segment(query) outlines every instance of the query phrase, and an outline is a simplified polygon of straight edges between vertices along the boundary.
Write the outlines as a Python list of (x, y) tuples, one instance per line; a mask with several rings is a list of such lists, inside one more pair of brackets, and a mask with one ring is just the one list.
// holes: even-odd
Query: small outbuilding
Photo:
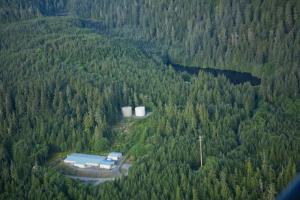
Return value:
[(118, 152), (112, 152), (108, 154), (107, 159), (108, 160), (119, 161), (122, 157), (122, 153)]

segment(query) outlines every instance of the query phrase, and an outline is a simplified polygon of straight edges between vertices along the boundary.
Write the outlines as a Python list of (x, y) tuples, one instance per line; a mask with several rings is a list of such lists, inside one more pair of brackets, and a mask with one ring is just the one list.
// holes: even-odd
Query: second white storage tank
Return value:
[(145, 107), (143, 106), (137, 106), (139, 107), (135, 107), (135, 116), (140, 117), (144, 117), (146, 114)]

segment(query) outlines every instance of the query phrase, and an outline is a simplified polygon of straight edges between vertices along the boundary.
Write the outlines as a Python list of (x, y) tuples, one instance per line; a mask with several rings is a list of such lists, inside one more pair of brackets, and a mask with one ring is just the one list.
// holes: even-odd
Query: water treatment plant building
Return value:
[(112, 157), (101, 156), (97, 155), (93, 155), (77, 153), (73, 153), (67, 156), (67, 157), (64, 161), (64, 163), (73, 165), (73, 166), (81, 168), (96, 167), (98, 167), (104, 169), (112, 169), (118, 161), (122, 158), (122, 154), (117, 152), (113, 152), (108, 155), (112, 155)]

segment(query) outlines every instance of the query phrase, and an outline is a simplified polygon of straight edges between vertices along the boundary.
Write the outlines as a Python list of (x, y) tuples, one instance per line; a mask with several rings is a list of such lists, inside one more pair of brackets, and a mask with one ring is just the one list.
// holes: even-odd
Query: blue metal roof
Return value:
[(99, 163), (101, 164), (108, 165), (114, 165), (114, 161), (108, 160), (103, 160)]
[(66, 159), (64, 160), (71, 161), (72, 161), (78, 164), (84, 164), (89, 163), (100, 164), (101, 161), (105, 160), (106, 157), (102, 156), (95, 155), (83, 154), (77, 153), (73, 153), (69, 155), (68, 155)]

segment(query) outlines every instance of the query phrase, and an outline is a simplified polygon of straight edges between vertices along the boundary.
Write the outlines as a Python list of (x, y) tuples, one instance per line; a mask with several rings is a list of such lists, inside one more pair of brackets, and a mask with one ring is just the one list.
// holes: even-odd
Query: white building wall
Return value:
[(86, 168), (86, 165), (82, 164), (76, 164), (75, 162), (74, 166), (81, 168)]
[(87, 166), (98, 167), (99, 167), (99, 164), (95, 163), (86, 163)]
[(64, 160), (64, 162), (70, 164), (74, 164), (76, 162), (74, 161), (68, 160)]
[(100, 168), (105, 169), (112, 169), (113, 166), (112, 165), (104, 164), (100, 164)]

